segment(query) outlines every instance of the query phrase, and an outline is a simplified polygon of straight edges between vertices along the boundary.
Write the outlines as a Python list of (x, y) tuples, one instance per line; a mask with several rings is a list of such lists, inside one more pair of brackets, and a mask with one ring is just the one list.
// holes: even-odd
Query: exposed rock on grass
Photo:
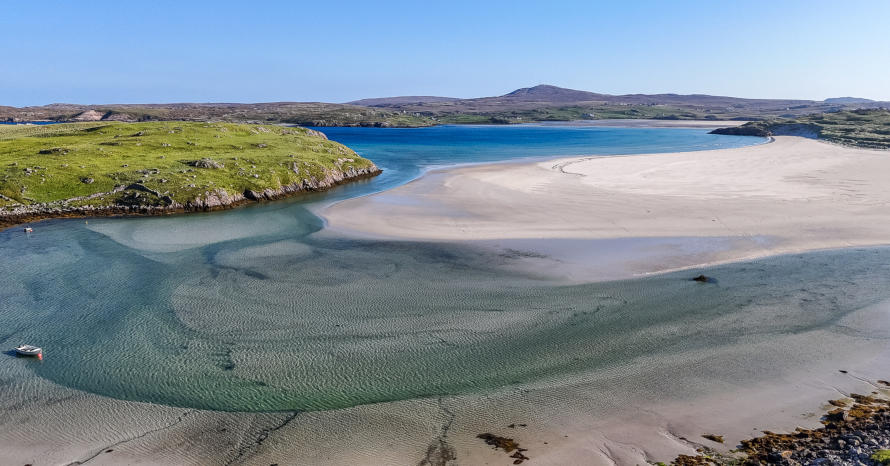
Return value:
[(57, 155), (63, 155), (68, 153), (69, 149), (57, 147), (53, 147), (55, 148), (43, 149), (38, 152), (38, 153), (42, 155), (48, 155), (52, 154)]
[(210, 158), (202, 158), (204, 159), (197, 160), (190, 163), (190, 165), (199, 168), (217, 169), (221, 169), (225, 167), (225, 165), (214, 160)]

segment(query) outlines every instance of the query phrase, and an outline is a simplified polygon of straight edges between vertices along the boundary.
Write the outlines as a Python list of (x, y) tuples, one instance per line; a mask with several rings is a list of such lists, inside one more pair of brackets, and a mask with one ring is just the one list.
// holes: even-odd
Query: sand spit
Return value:
[(668, 269), (809, 250), (864, 245), (876, 245), (890, 243), (890, 191), (886, 185), (886, 174), (890, 172), (890, 153), (848, 148), (797, 137), (777, 137), (773, 143), (734, 149), (664, 154), (565, 158), (539, 163), (485, 165), (441, 170), (393, 190), (340, 202), (321, 212), (331, 228), (353, 234), (404, 239), (443, 241), (543, 239), (684, 238), (736, 238), (735, 245), (704, 255), (680, 254), (672, 260), (662, 258), (651, 268)]

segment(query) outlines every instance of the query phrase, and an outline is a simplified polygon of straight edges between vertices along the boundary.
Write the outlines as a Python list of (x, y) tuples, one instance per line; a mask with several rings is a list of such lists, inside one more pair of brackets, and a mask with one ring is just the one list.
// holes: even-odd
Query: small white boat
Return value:
[(21, 345), (15, 348), (16, 353), (23, 356), (40, 356), (42, 353), (42, 348), (30, 345)]
[(32, 233), (33, 232), (33, 228), (29, 227), (25, 227), (24, 230), (24, 232), (28, 233)]

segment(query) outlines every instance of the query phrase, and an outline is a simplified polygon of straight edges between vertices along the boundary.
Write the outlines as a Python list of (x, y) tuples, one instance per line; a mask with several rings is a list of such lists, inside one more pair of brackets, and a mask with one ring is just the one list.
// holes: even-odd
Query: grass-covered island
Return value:
[(871, 110), (857, 110), (818, 114), (792, 118), (773, 119), (761, 121), (753, 121), (737, 127), (721, 128), (711, 132), (715, 134), (764, 136), (794, 135), (822, 139), (836, 143), (865, 148), (890, 149), (890, 111), (878, 109)]
[(37, 126), (30, 125), (0, 126), (0, 227), (45, 218), (75, 216), (151, 214), (208, 210), (232, 206), (245, 202), (278, 198), (305, 191), (323, 190), (346, 180), (372, 176), (381, 172), (374, 164), (343, 145), (329, 140), (322, 133), (304, 128), (278, 126), (174, 121), (169, 122), (121, 123), (112, 122), (78, 123)]

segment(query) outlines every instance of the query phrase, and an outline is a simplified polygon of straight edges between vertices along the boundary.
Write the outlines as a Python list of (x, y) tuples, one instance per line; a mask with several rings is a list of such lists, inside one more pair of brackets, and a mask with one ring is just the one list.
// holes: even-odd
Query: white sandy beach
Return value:
[[(435, 171), (409, 184), (382, 193), (341, 202), (321, 212), (331, 228), (355, 234), (404, 239), (459, 241), (471, 240), (590, 239), (643, 238), (674, 244), (677, 238), (724, 238), (729, 243), (694, 254), (685, 252), (638, 264), (629, 271), (639, 273), (815, 249), (890, 243), (890, 191), (885, 182), (890, 169), (890, 153), (855, 149), (794, 137), (777, 137), (772, 143), (734, 149), (649, 155), (579, 157), (524, 164), (493, 164)], [(577, 248), (561, 255), (561, 259), (580, 253)]]

